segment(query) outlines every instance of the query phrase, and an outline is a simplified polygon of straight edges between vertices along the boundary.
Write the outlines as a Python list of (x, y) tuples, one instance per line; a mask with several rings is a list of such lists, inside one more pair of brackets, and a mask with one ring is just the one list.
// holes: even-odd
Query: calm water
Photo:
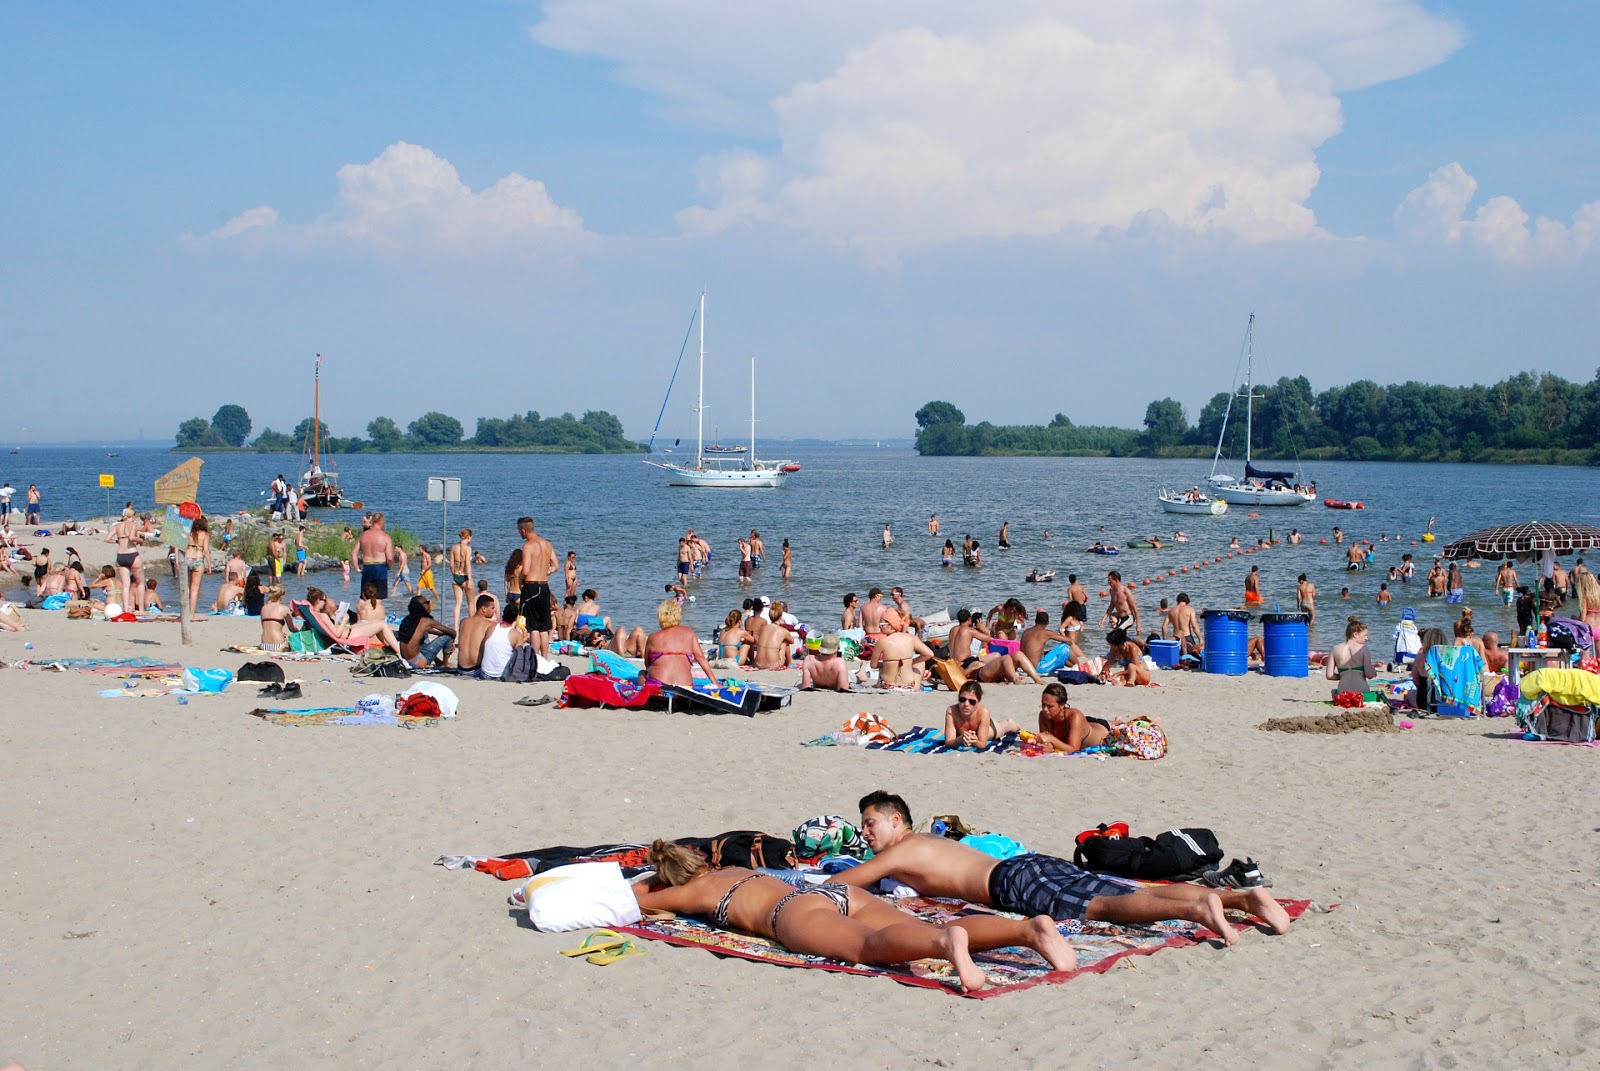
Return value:
[[(492, 564), (479, 570), (499, 590), (500, 567), (516, 544), (515, 517), (527, 512), (561, 553), (578, 550), (581, 586), (598, 588), (604, 609), (619, 623), (652, 625), (653, 608), (673, 573), (677, 537), (692, 526), (713, 543), (712, 575), (696, 584), (689, 621), (704, 634), (749, 593), (786, 598), (803, 621), (834, 625), (844, 591), (901, 585), (917, 611), (990, 605), (1011, 594), (1057, 613), (1068, 573), (1077, 573), (1097, 592), (1111, 566), (1133, 581), (1162, 576), (1139, 594), (1143, 612), (1184, 589), (1197, 607), (1237, 605), (1250, 564), (1260, 565), (1266, 602), (1292, 608), (1296, 576), (1304, 571), (1318, 584), (1322, 647), (1341, 637), (1345, 614), (1358, 613), (1383, 636), (1407, 604), (1416, 605), (1422, 626), (1452, 622), (1457, 610), (1425, 599), (1422, 584), (1396, 585), (1394, 606), (1380, 611), (1372, 601), (1388, 567), (1411, 550), (1426, 573), (1429, 545), (1409, 546), (1435, 516), (1440, 548), (1453, 537), (1494, 524), (1542, 518), (1595, 523), (1600, 514), (1600, 471), (1562, 468), (1333, 463), (1309, 467), (1322, 495), (1365, 502), (1365, 511), (1340, 512), (1315, 506), (1261, 510), (1257, 519), (1238, 508), (1223, 518), (1168, 516), (1154, 499), (1157, 488), (1199, 482), (1210, 462), (1110, 459), (921, 458), (908, 450), (811, 449), (791, 453), (804, 467), (783, 489), (731, 491), (667, 488), (663, 474), (634, 456), (353, 455), (337, 463), (348, 495), (429, 541), (451, 542), (456, 528), (468, 526)], [(125, 450), (114, 460), (93, 449), (36, 447), (0, 460), (0, 475), (24, 492), (30, 481), (41, 486), (47, 519), (101, 515), (107, 506), (97, 475), (115, 475), (111, 505), (151, 503), (154, 479), (186, 458), (158, 450)], [(199, 500), (212, 514), (256, 507), (275, 473), (296, 474), (301, 460), (285, 455), (207, 456)], [(1346, 574), (1340, 549), (1317, 544), (1338, 524), (1352, 537), (1390, 536), (1368, 571)], [(1295, 527), (1306, 534), (1307, 546), (1284, 547), (1194, 570), (1195, 563), (1221, 555), (1234, 535), (1245, 543)], [(1082, 551), (1097, 538), (1120, 543), (1181, 528), (1192, 538), (1186, 546), (1102, 558)], [(1467, 573), (1467, 603), (1476, 609), (1482, 631), (1514, 620), (1492, 597), (1492, 566)], [(736, 584), (737, 537), (759, 528), (771, 561), (748, 592)], [(985, 548), (983, 569), (941, 569), (938, 550), (947, 535), (958, 545), (969, 531)], [(461, 477), (463, 502), (450, 505), (446, 537), (438, 504), (425, 501), (429, 475)], [(795, 577), (786, 584), (776, 576), (779, 547), (787, 536), (795, 550)], [(1022, 578), (1033, 567), (1059, 570), (1055, 585), (1027, 585)], [(1010, 520), (1012, 551), (995, 550), (999, 525)], [(926, 536), (928, 513), (938, 513), (944, 532), (937, 542)], [(892, 523), (897, 543), (887, 552), (879, 547), (882, 524)], [(309, 581), (340, 591), (339, 574), (324, 574)], [(1167, 580), (1165, 572), (1188, 565), (1192, 571)], [(1337, 598), (1344, 585), (1353, 591), (1351, 603)]]

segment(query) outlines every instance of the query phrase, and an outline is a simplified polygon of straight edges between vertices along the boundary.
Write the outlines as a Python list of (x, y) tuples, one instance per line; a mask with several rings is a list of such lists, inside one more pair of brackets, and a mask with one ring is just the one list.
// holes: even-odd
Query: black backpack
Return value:
[(278, 663), (270, 661), (244, 663), (240, 668), (235, 677), (236, 682), (265, 682), (282, 684), (285, 680), (285, 675), (282, 668)]
[(1200, 876), (1203, 871), (1220, 863), (1224, 854), (1213, 832), (1202, 827), (1166, 831), (1155, 837), (1089, 837), (1078, 846), (1074, 854), (1074, 862), (1085, 869), (1117, 876), (1146, 880), (1189, 880)]

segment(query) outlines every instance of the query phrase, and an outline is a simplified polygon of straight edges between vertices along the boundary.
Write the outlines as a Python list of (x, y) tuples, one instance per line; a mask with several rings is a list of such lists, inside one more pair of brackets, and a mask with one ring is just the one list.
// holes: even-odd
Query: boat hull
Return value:
[(1205, 502), (1193, 502), (1162, 498), (1159, 500), (1165, 512), (1179, 514), (1222, 516), (1227, 512), (1227, 502), (1216, 499)]
[(1224, 487), (1213, 489), (1212, 495), (1234, 505), (1246, 505), (1258, 507), (1284, 507), (1303, 506), (1314, 500), (1314, 496), (1309, 494), (1292, 490), (1254, 489), (1243, 487)]
[(717, 488), (737, 489), (742, 488), (777, 488), (783, 485), (787, 477), (782, 471), (765, 469), (746, 470), (742, 469), (717, 470), (711, 469), (697, 470), (665, 467), (668, 474), (668, 485), (676, 487)]

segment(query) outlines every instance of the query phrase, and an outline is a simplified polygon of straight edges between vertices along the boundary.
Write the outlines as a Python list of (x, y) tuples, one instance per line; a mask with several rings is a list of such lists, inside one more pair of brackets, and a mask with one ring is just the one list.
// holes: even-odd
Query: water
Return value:
[[(1156, 489), (1198, 483), (1210, 463), (1136, 459), (924, 458), (900, 449), (811, 448), (787, 452), (804, 466), (782, 489), (733, 491), (672, 488), (636, 455), (352, 455), (337, 462), (347, 495), (431, 542), (453, 543), (458, 527), (470, 527), (490, 563), (474, 571), (498, 592), (503, 564), (516, 545), (515, 518), (530, 514), (561, 555), (577, 549), (581, 586), (598, 588), (601, 604), (616, 623), (653, 627), (655, 606), (674, 577), (676, 539), (692, 526), (713, 544), (711, 576), (693, 584), (688, 619), (704, 636), (750, 593), (784, 598), (803, 621), (836, 625), (843, 593), (899, 584), (918, 613), (965, 605), (987, 609), (1012, 594), (1057, 616), (1070, 572), (1099, 592), (1111, 567), (1136, 584), (1147, 623), (1160, 599), (1186, 590), (1197, 608), (1238, 605), (1249, 565), (1260, 565), (1266, 605), (1293, 609), (1296, 576), (1305, 571), (1320, 589), (1312, 645), (1324, 648), (1342, 636), (1345, 615), (1355, 612), (1385, 637), (1407, 604), (1417, 607), (1420, 626), (1447, 626), (1460, 611), (1425, 597), (1421, 576), (1449, 539), (1490, 525), (1542, 518), (1593, 523), (1600, 514), (1600, 472), (1588, 469), (1375, 463), (1319, 463), (1309, 467), (1321, 495), (1365, 502), (1364, 511), (1331, 511), (1317, 505), (1256, 511), (1234, 506), (1224, 518), (1168, 515), (1155, 502)], [(0, 475), (19, 487), (18, 504), (29, 482), (40, 484), (46, 519), (99, 515), (107, 511), (97, 474), (114, 474), (113, 509), (129, 499), (148, 509), (155, 479), (188, 456), (156, 450), (124, 449), (116, 459), (87, 448), (32, 447), (0, 462)], [(302, 460), (288, 455), (223, 454), (206, 457), (199, 501), (213, 514), (258, 507), (274, 474), (296, 475)], [(1467, 599), (1482, 630), (1508, 631), (1515, 618), (1492, 597), (1493, 566), (1467, 571)], [(1318, 544), (1338, 524), (1352, 538), (1388, 536), (1369, 571), (1345, 573), (1343, 549)], [(1222, 554), (1232, 536), (1245, 543), (1298, 526), (1308, 542), (1193, 568)], [(1125, 550), (1114, 559), (1084, 553), (1089, 543), (1171, 535), (1180, 527), (1192, 542), (1160, 551)], [(737, 537), (759, 528), (769, 562), (748, 590), (737, 584)], [(983, 569), (940, 568), (939, 547), (970, 532), (984, 548)], [(1418, 583), (1391, 586), (1395, 602), (1385, 610), (1373, 605), (1379, 583), (1406, 550), (1419, 562)], [(461, 477), (463, 501), (449, 505), (447, 531), (439, 504), (425, 501), (427, 476)], [(296, 594), (308, 582), (343, 593), (340, 574), (323, 572), (289, 584)], [(777, 576), (783, 538), (794, 544), (795, 577), (786, 583)], [(1055, 585), (1026, 585), (1023, 575), (1034, 568), (1059, 570)], [(1432, 516), (1439, 542), (1412, 547)], [(1010, 520), (1012, 551), (996, 549), (998, 528)], [(925, 535), (930, 512), (942, 521), (940, 540)], [(897, 537), (891, 551), (879, 547), (885, 521)], [(357, 524), (360, 511), (316, 512)], [(163, 575), (163, 597), (172, 606), (173, 582)], [(1185, 566), (1192, 571), (1169, 579), (1165, 572)], [(214, 576), (202, 602), (214, 596)]]

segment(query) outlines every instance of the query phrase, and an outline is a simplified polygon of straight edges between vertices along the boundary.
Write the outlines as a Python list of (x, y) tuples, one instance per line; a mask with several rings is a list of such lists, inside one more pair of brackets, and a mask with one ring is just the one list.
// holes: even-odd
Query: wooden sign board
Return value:
[(174, 505), (196, 501), (200, 472), (204, 462), (195, 456), (155, 481), (154, 490), (155, 502), (160, 505)]

